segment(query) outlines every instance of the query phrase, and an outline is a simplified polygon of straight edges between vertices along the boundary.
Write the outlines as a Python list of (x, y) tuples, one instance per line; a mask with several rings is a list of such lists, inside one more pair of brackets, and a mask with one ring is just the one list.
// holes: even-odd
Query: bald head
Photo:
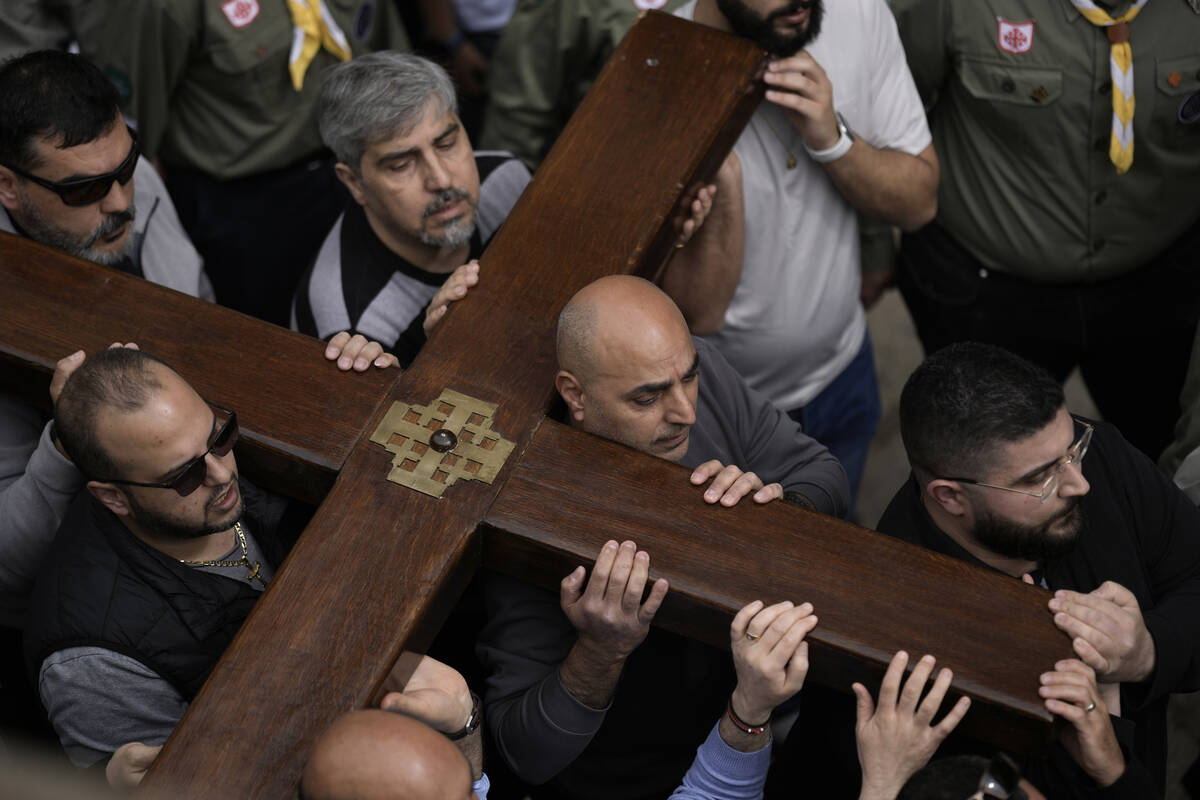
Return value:
[(690, 427), (695, 421), (699, 374), (698, 358), (684, 318), (672, 300), (652, 283), (632, 276), (610, 276), (595, 281), (577, 292), (560, 313), (557, 340), (559, 369), (555, 383), (568, 408), (571, 423), (590, 432), (676, 462), (686, 454)]
[(689, 336), (686, 322), (675, 303), (653, 283), (634, 276), (618, 275), (598, 279), (577, 292), (564, 307), (559, 317), (556, 343), (559, 369), (571, 371), (583, 380), (604, 370), (606, 355), (619, 352), (642, 351), (655, 339), (681, 339)]
[(339, 718), (319, 739), (304, 770), (301, 782), (301, 797), (310, 800), (458, 800), (470, 797), (472, 784), (469, 764), (461, 752), (443, 735), (416, 719), (391, 712), (371, 709), (351, 712)]

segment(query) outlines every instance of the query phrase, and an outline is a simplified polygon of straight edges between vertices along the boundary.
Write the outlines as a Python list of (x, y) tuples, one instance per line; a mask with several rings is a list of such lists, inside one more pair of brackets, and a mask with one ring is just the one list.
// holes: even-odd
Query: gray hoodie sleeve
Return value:
[(188, 705), (170, 683), (132, 657), (99, 647), (74, 647), (54, 652), (42, 662), (38, 684), (39, 693), (52, 725), (72, 763), (80, 767), (88, 767), (111, 756), (122, 745), (133, 742), (156, 746), (164, 744)]
[(799, 425), (763, 395), (751, 388), (717, 350), (705, 341), (692, 337), (700, 357), (700, 399), (690, 448), (682, 464), (693, 467), (713, 458), (755, 473), (765, 483), (779, 482), (786, 492), (799, 493), (808, 499), (817, 511), (837, 517), (845, 516), (849, 506), (849, 484), (843, 467), (826, 447), (804, 433)]
[(38, 411), (27, 404), (9, 397), (0, 397), (0, 621), (18, 625), (25, 599), (67, 507), (84, 483), (83, 475), (57, 449), (50, 438), (50, 424), (44, 424)]
[(500, 574), (486, 573), (483, 580), (488, 619), (477, 645), (477, 652), (488, 673), (485, 704), (488, 727), (498, 748), (515, 773), (529, 783), (540, 784), (552, 778), (580, 755), (603, 723), (607, 709), (593, 709), (576, 700), (561, 683), (558, 669), (575, 642), (576, 634), (553, 594)]

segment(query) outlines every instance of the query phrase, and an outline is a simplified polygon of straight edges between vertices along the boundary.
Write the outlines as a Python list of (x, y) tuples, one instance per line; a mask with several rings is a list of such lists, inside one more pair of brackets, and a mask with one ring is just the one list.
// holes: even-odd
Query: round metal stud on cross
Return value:
[(451, 431), (444, 429), (438, 429), (431, 434), (429, 443), (431, 448), (438, 452), (444, 453), (453, 450), (457, 443), (457, 437)]

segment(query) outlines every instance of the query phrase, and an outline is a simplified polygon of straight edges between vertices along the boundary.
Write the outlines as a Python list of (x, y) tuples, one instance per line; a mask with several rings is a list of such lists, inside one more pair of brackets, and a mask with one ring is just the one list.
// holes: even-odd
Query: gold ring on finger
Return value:
[(757, 635), (747, 632), (745, 635), (747, 639), (753, 642), (758, 640), (761, 638), (761, 634)]
[(1084, 710), (1088, 713), (1092, 712), (1098, 707), (1094, 699), (1089, 704)]

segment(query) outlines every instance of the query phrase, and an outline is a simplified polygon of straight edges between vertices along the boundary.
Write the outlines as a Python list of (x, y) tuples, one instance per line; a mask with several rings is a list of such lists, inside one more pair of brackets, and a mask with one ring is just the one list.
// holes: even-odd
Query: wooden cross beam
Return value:
[[(1040, 749), (1050, 741), (1050, 721), (1037, 695), (1038, 675), (1070, 650), (1050, 620), (1042, 590), (790, 505), (707, 507), (680, 467), (545, 419), (552, 400), (554, 326), (558, 311), (572, 293), (598, 276), (626, 272), (654, 275), (671, 253), (671, 217), (691, 180), (711, 176), (760, 100), (764, 54), (735, 37), (654, 13), (636, 24), (483, 257), (481, 284), (449, 312), (409, 371), (393, 382), (385, 374), (344, 375), (321, 363), (315, 341), (12, 237), (0, 237), (0, 269), (4, 288), (0, 354), (9, 386), (38, 394), (55, 359), (82, 346), (92, 352), (117, 339), (134, 340), (171, 363), (205, 396), (237, 410), (245, 432), (237, 457), (259, 483), (309, 499), (318, 498), (337, 475), (319, 510), (166, 745), (142, 788), (176, 797), (291, 797), (313, 739), (340, 713), (376, 702), (383, 681), (402, 649), (425, 646), (480, 563), (550, 587), (579, 562), (589, 562), (608, 538), (632, 538), (653, 555), (654, 570), (674, 587), (655, 623), (722, 645), (731, 615), (749, 599), (814, 601), (822, 622), (810, 637), (813, 678), (844, 689), (855, 679), (877, 680), (895, 649), (934, 653), (955, 672), (955, 688), (976, 701), (966, 723), (976, 734), (1014, 750)], [(491, 427), (516, 447), (494, 484), (458, 481), (438, 500), (387, 482), (393, 454), (368, 439), (393, 402), (428, 405), (447, 388), (498, 406)]]

